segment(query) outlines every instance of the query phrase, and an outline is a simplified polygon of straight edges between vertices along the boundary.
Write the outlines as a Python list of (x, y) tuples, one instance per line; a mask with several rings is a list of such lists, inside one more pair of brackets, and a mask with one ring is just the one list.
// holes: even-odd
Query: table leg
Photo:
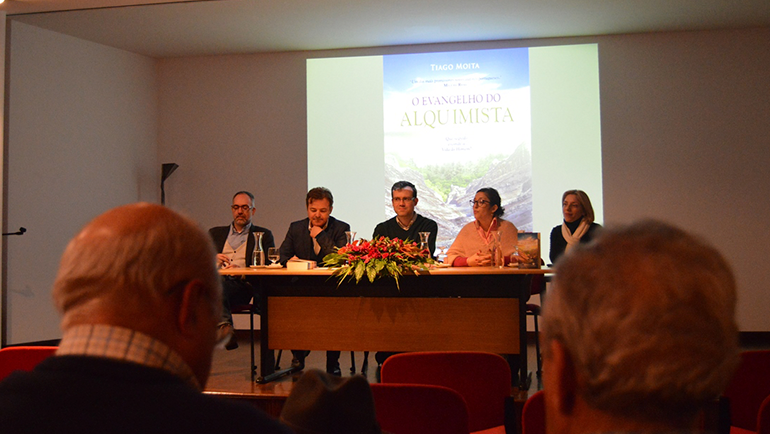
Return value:
[[(519, 341), (520, 345), (519, 354), (519, 369), (518, 373), (520, 390), (529, 390), (531, 379), (527, 372), (528, 368), (527, 361), (527, 334), (526, 305), (529, 297), (529, 293), (527, 290), (527, 294), (520, 294), (519, 301)], [(530, 279), (525, 279), (525, 284), (529, 285)], [(512, 373), (512, 377), (516, 377), (516, 373)]]
[(270, 349), (269, 344), (268, 322), (269, 308), (269, 297), (265, 296), (263, 291), (262, 298), (261, 315), (260, 319), (261, 323), (260, 354), (260, 374), (256, 381), (257, 383), (262, 384), (268, 383), (289, 374), (299, 371), (297, 368), (291, 368), (275, 371), (275, 360), (274, 351)]

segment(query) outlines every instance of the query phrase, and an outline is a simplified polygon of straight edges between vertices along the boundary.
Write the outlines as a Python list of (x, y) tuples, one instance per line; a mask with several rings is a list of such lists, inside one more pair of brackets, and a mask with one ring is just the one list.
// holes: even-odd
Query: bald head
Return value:
[(163, 308), (168, 301), (168, 292), (187, 282), (198, 280), (211, 291), (211, 309), (219, 309), (220, 286), (214, 259), (214, 253), (209, 238), (191, 221), (165, 207), (146, 203), (138, 203), (115, 208), (97, 217), (83, 228), (70, 242), (63, 255), (53, 291), (55, 305), (63, 314), (62, 327), (92, 322), (98, 317), (110, 317), (119, 322), (144, 321), (149, 313)]

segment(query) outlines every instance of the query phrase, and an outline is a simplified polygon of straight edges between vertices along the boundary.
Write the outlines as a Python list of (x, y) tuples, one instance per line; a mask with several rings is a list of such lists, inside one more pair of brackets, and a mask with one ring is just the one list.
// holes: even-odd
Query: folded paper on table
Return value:
[(317, 265), (315, 261), (307, 260), (294, 259), (288, 261), (286, 265), (287, 270), (294, 271), (300, 271), (314, 269)]

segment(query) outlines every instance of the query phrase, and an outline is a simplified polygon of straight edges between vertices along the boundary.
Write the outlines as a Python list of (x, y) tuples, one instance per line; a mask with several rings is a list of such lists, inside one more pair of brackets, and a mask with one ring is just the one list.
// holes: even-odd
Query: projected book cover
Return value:
[[(383, 56), (385, 182), (387, 190), (397, 180), (407, 180), (414, 183), (418, 189), (419, 212), (437, 221), (439, 225), (438, 246), (448, 246), (464, 224), (474, 220), (470, 202), (479, 188), (492, 187), (500, 192), (506, 213), (503, 218), (513, 222), (520, 230), (532, 230), (532, 182), (529, 65), (527, 48)], [(388, 196), (386, 206), (389, 216), (393, 215)]]

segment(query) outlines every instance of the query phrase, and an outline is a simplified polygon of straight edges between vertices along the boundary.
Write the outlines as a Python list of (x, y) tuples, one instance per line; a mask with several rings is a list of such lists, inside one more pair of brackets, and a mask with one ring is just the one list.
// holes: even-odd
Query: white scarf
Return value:
[(581, 237), (586, 233), (590, 226), (590, 222), (589, 224), (584, 218), (580, 223), (576, 229), (574, 233), (570, 233), (570, 231), (566, 223), (567, 222), (563, 222), (561, 229), (563, 237), (567, 243), (566, 247), (565, 252), (579, 243)]

